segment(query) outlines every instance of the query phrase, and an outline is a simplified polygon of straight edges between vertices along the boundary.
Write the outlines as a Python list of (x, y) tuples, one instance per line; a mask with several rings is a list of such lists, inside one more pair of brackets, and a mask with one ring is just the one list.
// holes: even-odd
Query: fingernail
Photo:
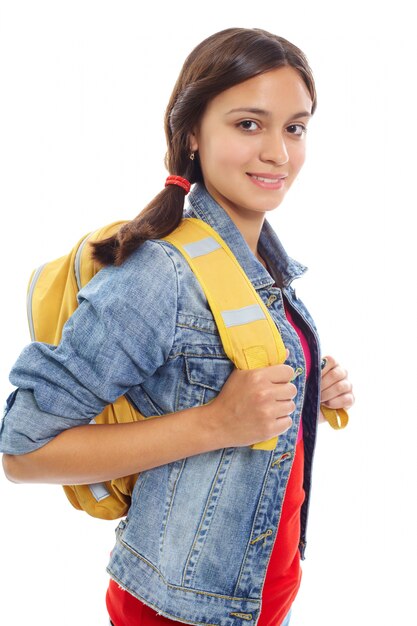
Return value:
[(321, 369), (323, 370), (325, 367), (327, 363), (327, 359), (326, 358), (322, 358), (321, 361)]

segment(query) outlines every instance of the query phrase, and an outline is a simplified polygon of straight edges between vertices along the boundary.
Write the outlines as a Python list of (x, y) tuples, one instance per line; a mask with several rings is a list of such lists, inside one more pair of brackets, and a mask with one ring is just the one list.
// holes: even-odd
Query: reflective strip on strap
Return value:
[(104, 499), (110, 496), (110, 494), (106, 487), (104, 483), (98, 483), (94, 484), (88, 485), (91, 492), (96, 501), (99, 502)]
[(208, 237), (198, 241), (183, 245), (183, 247), (189, 256), (193, 258), (207, 254), (221, 248), (221, 245), (212, 237)]
[(221, 314), (226, 327), (231, 327), (240, 325), (250, 323), (254, 321), (265, 319), (265, 315), (264, 312), (259, 304), (255, 304), (234, 310), (222, 311)]

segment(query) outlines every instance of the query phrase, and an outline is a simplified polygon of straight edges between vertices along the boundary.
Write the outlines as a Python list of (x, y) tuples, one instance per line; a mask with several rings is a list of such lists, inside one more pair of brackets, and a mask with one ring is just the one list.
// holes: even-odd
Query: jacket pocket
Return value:
[(216, 397), (234, 368), (233, 363), (225, 356), (223, 352), (214, 348), (214, 346), (192, 346), (192, 350), (187, 350), (182, 354), (183, 364), (183, 374), (179, 383), (177, 397), (177, 410), (201, 405), (207, 403)]

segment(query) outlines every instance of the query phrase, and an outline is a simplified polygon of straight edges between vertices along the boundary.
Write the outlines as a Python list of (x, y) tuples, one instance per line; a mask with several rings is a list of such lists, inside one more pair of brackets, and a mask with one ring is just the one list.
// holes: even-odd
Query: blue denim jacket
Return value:
[[(187, 458), (141, 473), (135, 487), (128, 516), (119, 523), (108, 572), (120, 585), (167, 617), (188, 623), (233, 626), (258, 620), (265, 574), (278, 527), (285, 490), (292, 465), (302, 410), (305, 457), (304, 487), (306, 496), (301, 512), (300, 553), (304, 559), (312, 464), (320, 397), (320, 348), (315, 326), (305, 306), (296, 295), (291, 283), (308, 268), (289, 258), (269, 223), (265, 220), (257, 248), (271, 270), (272, 277), (252, 253), (236, 226), (201, 183), (194, 185), (184, 214), (202, 219), (215, 228), (228, 244), (272, 315), (290, 355), (288, 362), (293, 368), (302, 367), (303, 372), (294, 382), (298, 389), (292, 427), (280, 437), (275, 451), (260, 451), (245, 447), (221, 449)], [(234, 367), (225, 354), (203, 291), (182, 255), (167, 241), (147, 241), (120, 267), (108, 267), (99, 272), (79, 294), (79, 306), (66, 325), (59, 347), (34, 342), (25, 348), (12, 369), (9, 380), (18, 388), (9, 398), (0, 436), (0, 450), (15, 455), (35, 450), (67, 428), (87, 423), (123, 393), (146, 416), (172, 412), (207, 403), (217, 395)], [(299, 338), (284, 314), (284, 299), (307, 337), (312, 355), (311, 373), (306, 385), (304, 356)]]

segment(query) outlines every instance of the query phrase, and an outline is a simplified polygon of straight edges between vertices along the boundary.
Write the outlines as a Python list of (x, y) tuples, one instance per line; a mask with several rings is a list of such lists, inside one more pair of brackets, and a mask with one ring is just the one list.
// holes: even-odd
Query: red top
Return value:
[[(304, 448), (302, 440), (302, 428), (300, 424), (295, 456), (283, 504), (278, 532), (267, 570), (262, 596), (262, 603), (258, 626), (277, 626), (284, 620), (298, 591), (301, 580), (301, 570), (298, 546), (300, 535), (300, 509), (305, 497), (303, 488), (304, 458)], [(178, 625), (178, 621), (171, 620), (158, 614), (132, 595), (121, 588), (111, 578), (106, 597), (107, 609), (114, 626), (171, 626)], [(303, 348), (306, 364), (306, 376), (308, 377), (311, 365), (311, 356), (306, 337), (295, 323), (286, 304), (285, 307), (286, 317), (293, 326), (299, 336)]]

